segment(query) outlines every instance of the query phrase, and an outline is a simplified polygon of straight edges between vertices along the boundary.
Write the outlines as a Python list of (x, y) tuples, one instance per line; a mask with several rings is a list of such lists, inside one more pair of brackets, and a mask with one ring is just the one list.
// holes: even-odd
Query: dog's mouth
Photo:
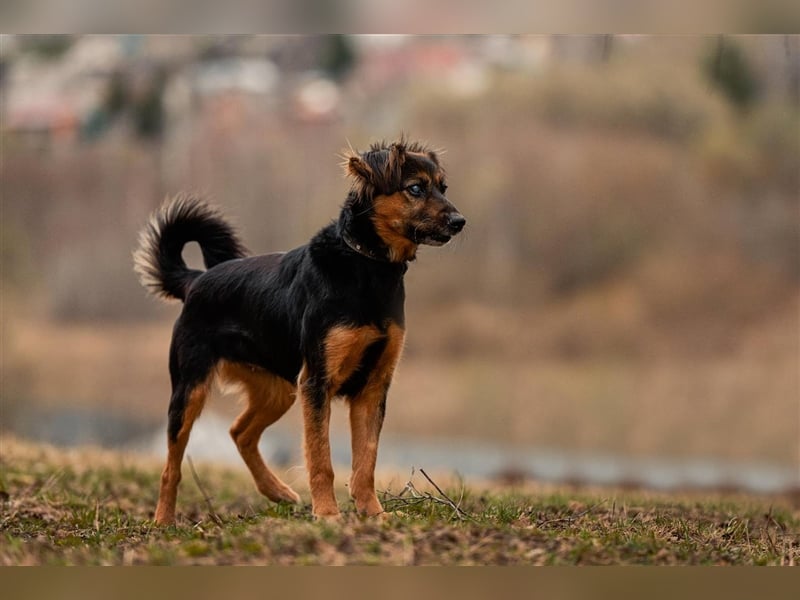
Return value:
[(460, 213), (454, 213), (447, 215), (446, 223), (429, 224), (423, 228), (418, 227), (414, 229), (409, 237), (417, 244), (423, 244), (433, 246), (441, 246), (446, 244), (456, 235), (461, 232), (466, 221)]
[(441, 246), (447, 244), (451, 240), (452, 236), (447, 234), (437, 233), (428, 233), (422, 237), (418, 241), (418, 243), (433, 246)]

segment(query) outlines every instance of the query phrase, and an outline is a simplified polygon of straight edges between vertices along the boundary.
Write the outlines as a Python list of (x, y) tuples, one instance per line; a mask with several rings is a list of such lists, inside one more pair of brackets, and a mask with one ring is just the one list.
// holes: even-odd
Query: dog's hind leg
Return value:
[(175, 523), (175, 511), (178, 485), (181, 479), (181, 464), (192, 426), (202, 410), (208, 393), (208, 380), (203, 381), (191, 387), (180, 384), (174, 387), (169, 410), (168, 452), (167, 461), (161, 477), (159, 497), (155, 515), (155, 522), (160, 525), (170, 525)]
[(155, 513), (155, 522), (160, 525), (170, 525), (175, 523), (175, 512), (178, 486), (181, 480), (181, 466), (183, 457), (193, 424), (203, 410), (213, 376), (214, 357), (209, 348), (198, 343), (187, 334), (181, 318), (176, 324), (170, 349), (169, 367), (172, 385), (172, 393), (169, 406), (167, 439), (168, 447), (167, 460), (161, 478), (158, 502)]
[(231, 428), (230, 433), (260, 492), (272, 501), (297, 503), (300, 499), (296, 492), (277, 477), (266, 465), (258, 449), (258, 443), (263, 432), (267, 427), (279, 419), (293, 405), (295, 398), (294, 386), (277, 376), (245, 365), (224, 361), (219, 364), (219, 373), (224, 380), (242, 385), (246, 395), (247, 407), (238, 417)]

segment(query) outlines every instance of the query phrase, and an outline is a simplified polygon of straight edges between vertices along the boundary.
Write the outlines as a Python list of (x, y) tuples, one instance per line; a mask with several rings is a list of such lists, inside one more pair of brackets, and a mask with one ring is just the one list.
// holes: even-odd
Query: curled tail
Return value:
[(185, 244), (194, 240), (200, 246), (206, 268), (210, 268), (217, 264), (245, 256), (246, 250), (239, 240), (234, 229), (225, 219), (219, 210), (209, 205), (197, 195), (182, 193), (165, 202), (152, 216), (150, 221), (140, 233), (138, 246), (134, 253), (134, 269), (143, 285), (152, 293), (164, 299), (185, 299), (189, 286), (203, 272), (188, 268), (182, 257), (182, 251)]

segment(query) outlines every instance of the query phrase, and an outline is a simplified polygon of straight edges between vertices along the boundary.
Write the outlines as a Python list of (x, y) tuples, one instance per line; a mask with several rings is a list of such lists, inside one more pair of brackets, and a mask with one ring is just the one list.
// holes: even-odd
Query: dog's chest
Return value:
[(372, 325), (356, 327), (348, 326), (338, 326), (331, 328), (325, 339), (325, 368), (326, 378), (332, 394), (353, 397), (369, 386), (378, 390), (388, 387), (393, 372), (402, 350), (405, 332), (401, 327), (391, 322), (384, 330)]
[(362, 266), (345, 271), (338, 270), (326, 277), (328, 283), (324, 298), (328, 305), (329, 313), (337, 315), (337, 320), (365, 326), (370, 325), (385, 329), (386, 323), (393, 322), (400, 327), (404, 327), (404, 309), (405, 293), (403, 281), (403, 273), (397, 270), (366, 268)]

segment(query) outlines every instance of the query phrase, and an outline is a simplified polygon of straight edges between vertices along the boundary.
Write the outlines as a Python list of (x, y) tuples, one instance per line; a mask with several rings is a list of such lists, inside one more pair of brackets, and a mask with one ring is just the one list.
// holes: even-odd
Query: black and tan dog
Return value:
[[(158, 524), (173, 524), (182, 459), (192, 426), (200, 413), (215, 378), (240, 385), (246, 395), (247, 406), (232, 426), (231, 434), (261, 493), (274, 501), (298, 502), (299, 496), (269, 470), (258, 451), (258, 443), (264, 429), (281, 417), (299, 396), (303, 409), (305, 451), (314, 516), (334, 517), (340, 514), (334, 494), (329, 438), (331, 400), (340, 396), (348, 401), (352, 440), (352, 473), (349, 488), (359, 514), (375, 515), (383, 512), (374, 490), (374, 470), (387, 393), (404, 341), (404, 275), (420, 244), (443, 245), (464, 228), (465, 219), (445, 197), (445, 176), (436, 153), (421, 144), (402, 141), (375, 144), (365, 153), (347, 153), (345, 169), (354, 182), (338, 219), (319, 231), (309, 243), (287, 252), (248, 257), (236, 234), (220, 213), (193, 195), (180, 195), (164, 204), (141, 234), (134, 266), (144, 285), (162, 298), (183, 300), (184, 306), (174, 328), (169, 358), (172, 392), (168, 415), (168, 456), (161, 480), (155, 519)], [(191, 240), (199, 243), (207, 271), (189, 270), (182, 258), (182, 247)]]

